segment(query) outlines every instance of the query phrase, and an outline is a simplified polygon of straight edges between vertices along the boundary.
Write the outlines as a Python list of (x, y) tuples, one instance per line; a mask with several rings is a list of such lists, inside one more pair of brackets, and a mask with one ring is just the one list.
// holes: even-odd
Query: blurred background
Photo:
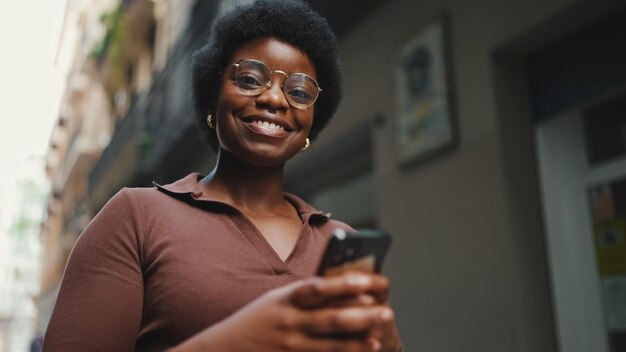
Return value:
[[(384, 267), (392, 282), (392, 302), (407, 351), (498, 351), (624, 352), (626, 343), (626, 1), (608, 0), (472, 0), (342, 0), (311, 0), (312, 6), (326, 16), (338, 36), (345, 74), (343, 103), (331, 123), (309, 150), (292, 160), (286, 171), (287, 189), (355, 227), (380, 227), (392, 234), (394, 242)], [(200, 143), (191, 116), (189, 63), (191, 53), (205, 42), (215, 17), (249, 0), (27, 0), (0, 4), (2, 126), (0, 135), (0, 352), (36, 350), (51, 314), (67, 258), (77, 237), (93, 216), (122, 187), (152, 186), (150, 182), (169, 183), (194, 171), (207, 173), (216, 157)]]

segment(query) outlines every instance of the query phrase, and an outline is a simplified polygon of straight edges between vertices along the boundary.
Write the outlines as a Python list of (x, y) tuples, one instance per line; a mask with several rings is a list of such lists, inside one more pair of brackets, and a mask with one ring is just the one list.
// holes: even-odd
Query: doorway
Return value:
[(535, 121), (534, 130), (539, 179), (557, 333), (560, 351), (582, 351), (614, 352), (626, 350), (626, 236), (624, 228), (626, 221), (626, 65), (626, 48), (623, 44), (626, 39), (626, 8), (622, 8), (593, 22), (530, 54), (527, 62), (530, 95)]
[(580, 107), (543, 121), (536, 125), (536, 138), (547, 240), (552, 274), (552, 282), (561, 350), (616, 352), (626, 350), (626, 92), (616, 96), (598, 101), (587, 107)]

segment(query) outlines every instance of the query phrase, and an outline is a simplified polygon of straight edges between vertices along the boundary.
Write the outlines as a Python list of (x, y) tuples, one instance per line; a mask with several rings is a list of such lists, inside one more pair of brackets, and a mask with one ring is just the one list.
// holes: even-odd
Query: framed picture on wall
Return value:
[(441, 15), (429, 22), (412, 38), (401, 46), (398, 59), (395, 68), (395, 77), (394, 81), (395, 89), (395, 138), (398, 162), (403, 167), (411, 166), (444, 150), (452, 148), (456, 143), (455, 115), (453, 117), (452, 92), (452, 79), (448, 38), (448, 21), (447, 16)]

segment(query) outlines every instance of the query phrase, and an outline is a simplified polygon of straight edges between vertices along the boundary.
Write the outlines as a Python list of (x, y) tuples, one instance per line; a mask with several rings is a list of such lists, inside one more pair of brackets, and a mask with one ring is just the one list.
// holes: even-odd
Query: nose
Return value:
[(282, 109), (285, 110), (289, 108), (289, 102), (288, 102), (284, 92), (282, 86), (284, 79), (281, 75), (274, 75), (272, 79), (271, 84), (264, 92), (257, 97), (257, 103), (261, 105), (265, 105), (272, 110), (278, 110)]

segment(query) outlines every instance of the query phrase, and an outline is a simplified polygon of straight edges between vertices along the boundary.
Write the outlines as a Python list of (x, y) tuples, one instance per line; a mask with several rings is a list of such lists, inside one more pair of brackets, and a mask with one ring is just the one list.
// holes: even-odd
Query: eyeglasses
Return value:
[(252, 59), (245, 59), (232, 65), (235, 69), (234, 80), (237, 85), (244, 95), (251, 96), (255, 96), (261, 94), (271, 87), (272, 75), (274, 72), (282, 74), (286, 76), (282, 86), (282, 89), (289, 104), (298, 109), (304, 109), (314, 104), (322, 90), (315, 79), (303, 73), (294, 73), (288, 74), (283, 71), (278, 70), (272, 71), (267, 65), (260, 61)]

